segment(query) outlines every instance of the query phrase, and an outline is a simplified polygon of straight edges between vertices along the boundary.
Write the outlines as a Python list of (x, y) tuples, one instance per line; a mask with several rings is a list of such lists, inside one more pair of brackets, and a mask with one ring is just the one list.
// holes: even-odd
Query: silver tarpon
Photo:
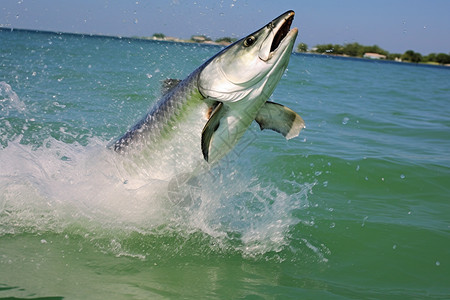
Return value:
[(127, 154), (150, 156), (149, 149), (161, 149), (166, 146), (157, 147), (165, 140), (172, 140), (172, 145), (181, 143), (175, 137), (182, 134), (184, 143), (190, 146), (189, 155), (211, 163), (216, 162), (226, 155), (237, 143), (254, 120), (258, 123), (261, 129), (269, 129), (279, 132), (288, 139), (298, 136), (300, 131), (304, 126), (304, 122), (298, 114), (283, 105), (268, 101), (288, 64), (298, 31), (297, 28), (290, 29), (294, 15), (294, 11), (288, 11), (257, 31), (239, 40), (221, 51), (203, 64), (182, 81), (172, 80), (169, 89), (151, 109), (146, 116), (110, 146), (117, 152)]

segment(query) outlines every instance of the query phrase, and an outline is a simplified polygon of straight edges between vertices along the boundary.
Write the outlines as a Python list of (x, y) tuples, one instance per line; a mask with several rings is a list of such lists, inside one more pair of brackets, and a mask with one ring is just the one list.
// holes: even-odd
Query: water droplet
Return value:
[(437, 265), (435, 266), (440, 266), (440, 262), (438, 261), (437, 260), (435, 264)]
[(369, 217), (367, 216), (365, 216), (361, 225), (361, 227), (364, 227), (365, 225), (365, 223)]
[(344, 117), (342, 121), (342, 124), (345, 125), (347, 124), (350, 119), (348, 117)]
[(400, 176), (401, 179), (404, 179), (405, 177), (404, 173), (403, 175), (402, 173)]
[(392, 248), (394, 249), (392, 250), (396, 250), (397, 246), (395, 243)]

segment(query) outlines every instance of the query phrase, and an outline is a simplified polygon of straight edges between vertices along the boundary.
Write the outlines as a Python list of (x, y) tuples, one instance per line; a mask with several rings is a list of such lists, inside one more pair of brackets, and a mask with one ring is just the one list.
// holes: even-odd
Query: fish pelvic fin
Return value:
[(221, 118), (225, 115), (226, 111), (223, 107), (223, 103), (219, 102), (212, 112), (210, 117), (208, 121), (205, 125), (202, 132), (201, 145), (203, 155), (204, 159), (208, 162), (209, 161), (209, 157), (212, 140), (214, 134), (220, 125)]
[(261, 130), (268, 129), (275, 131), (283, 135), (288, 140), (295, 137), (299, 135), (300, 131), (305, 127), (305, 123), (303, 119), (295, 112), (289, 108), (280, 104), (268, 101), (262, 106), (262, 107), (259, 111), (255, 119), (255, 120), (259, 125)]

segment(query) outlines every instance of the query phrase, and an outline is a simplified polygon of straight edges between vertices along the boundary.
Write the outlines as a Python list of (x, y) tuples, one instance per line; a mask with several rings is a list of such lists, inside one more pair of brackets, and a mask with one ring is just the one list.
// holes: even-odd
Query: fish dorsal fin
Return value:
[(280, 104), (268, 101), (262, 106), (255, 119), (260, 126), (261, 130), (268, 129), (281, 133), (286, 139), (290, 139), (298, 136), (300, 132), (305, 126), (304, 120), (295, 112), (289, 108)]
[(167, 78), (169, 79), (165, 79), (162, 83), (161, 90), (162, 95), (166, 94), (167, 93), (176, 87), (182, 80), (177, 79), (173, 79)]
[(205, 160), (208, 161), (209, 159), (209, 154), (213, 136), (215, 132), (219, 127), (222, 116), (226, 113), (226, 109), (223, 108), (223, 103), (219, 102), (212, 112), (210, 117), (208, 121), (203, 128), (201, 142), (202, 152)]

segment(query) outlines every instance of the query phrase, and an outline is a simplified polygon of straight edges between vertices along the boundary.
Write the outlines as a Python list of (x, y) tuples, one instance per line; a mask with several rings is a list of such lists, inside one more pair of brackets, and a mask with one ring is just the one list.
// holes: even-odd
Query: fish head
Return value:
[(256, 90), (260, 93), (267, 88), (272, 90), (265, 92), (270, 95), (278, 82), (287, 66), (298, 32), (297, 28), (290, 29), (295, 13), (292, 11), (288, 11), (257, 31), (239, 40), (223, 50), (206, 63), (206, 65), (200, 74), (198, 83), (200, 92), (206, 97), (212, 98), (222, 102), (228, 101), (233, 102), (241, 100), (251, 93)]

